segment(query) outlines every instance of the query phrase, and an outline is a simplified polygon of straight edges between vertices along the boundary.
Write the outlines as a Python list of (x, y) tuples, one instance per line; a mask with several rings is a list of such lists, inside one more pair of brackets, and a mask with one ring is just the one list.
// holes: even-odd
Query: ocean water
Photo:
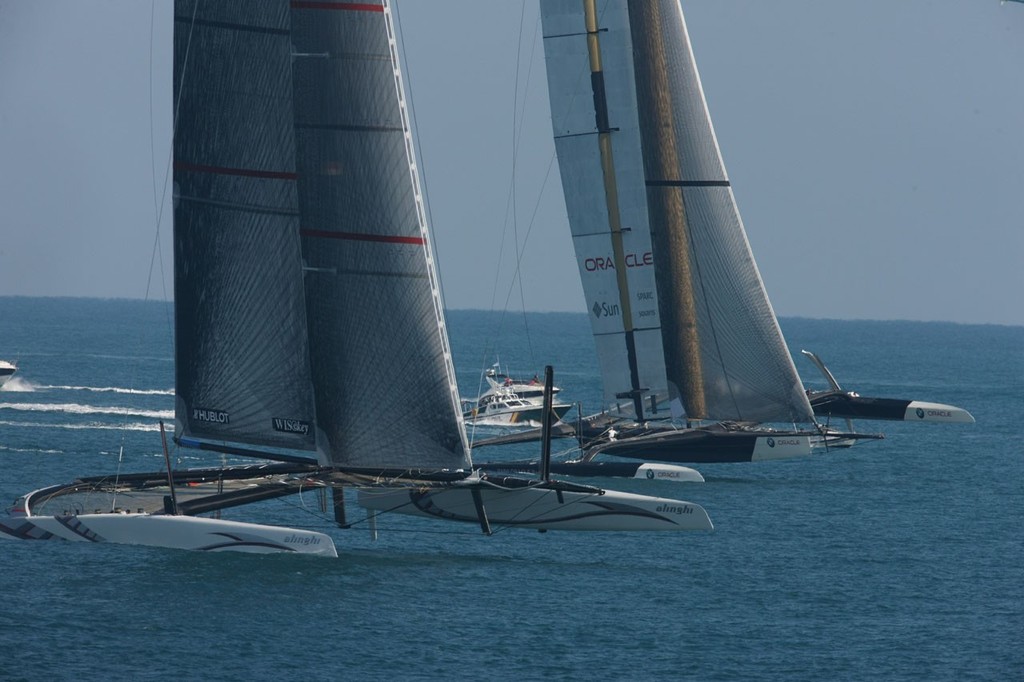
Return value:
[[(376, 542), (364, 527), (332, 531), (311, 499), (289, 499), (238, 512), (240, 518), (319, 528), (332, 532), (339, 559), (199, 553), (82, 543), (0, 541), (0, 680), (326, 679), (1001, 680), (1024, 679), (1024, 462), (1019, 416), (1024, 410), (1024, 328), (933, 323), (783, 319), (782, 328), (795, 355), (803, 347), (819, 353), (844, 387), (869, 395), (922, 399), (964, 406), (977, 417), (974, 426), (858, 422), (860, 429), (886, 432), (886, 439), (798, 461), (699, 466), (706, 484), (604, 480), (607, 487), (685, 499), (705, 506), (717, 527), (713, 533), (634, 534), (503, 531), (486, 538), (474, 527), (403, 518), (381, 521)], [(0, 298), (0, 358), (19, 361), (18, 379), (0, 391), (0, 499), (5, 505), (28, 490), (90, 474), (161, 468), (158, 420), (173, 421), (172, 313), (168, 304), (102, 300)], [(454, 310), (448, 319), (462, 394), (476, 395), (482, 369), (499, 359), (504, 367), (530, 376), (552, 363), (564, 398), (594, 410), (601, 392), (585, 314), (506, 314)], [(476, 460), (533, 455), (535, 445), (507, 451), (476, 451)], [(814, 368), (800, 357), (796, 363), (809, 386), (823, 385)], [(177, 452), (181, 466), (201, 463), (192, 453)]]

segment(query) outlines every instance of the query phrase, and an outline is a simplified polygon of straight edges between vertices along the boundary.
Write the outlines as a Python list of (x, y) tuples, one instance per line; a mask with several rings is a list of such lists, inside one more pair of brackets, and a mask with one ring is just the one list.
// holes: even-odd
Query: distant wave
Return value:
[(82, 391), (125, 394), (136, 395), (168, 395), (173, 396), (175, 393), (174, 389), (133, 389), (117, 387), (100, 387), (78, 386), (52, 385), (43, 385), (35, 388), (42, 390), (55, 390)]
[[(100, 423), (87, 423), (77, 424), (65, 423), (55, 424), (0, 420), (0, 426), (9, 427), (26, 427), (38, 429), (92, 430), (117, 430), (151, 432), (159, 431), (159, 424), (149, 423), (134, 423), (122, 424)], [(42, 452), (50, 452), (46, 450)]]
[(61, 403), (57, 404), (45, 403), (0, 403), (0, 410), (5, 409), (34, 412), (63, 413), (81, 415), (108, 414), (146, 418), (170, 420), (174, 417), (174, 410), (147, 410), (113, 406), (95, 406), (72, 403)]

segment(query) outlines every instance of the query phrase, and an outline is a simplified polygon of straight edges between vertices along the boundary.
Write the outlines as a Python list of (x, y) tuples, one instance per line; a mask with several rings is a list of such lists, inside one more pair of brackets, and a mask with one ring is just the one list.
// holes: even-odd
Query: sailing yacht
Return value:
[(841, 433), (816, 424), (815, 416), (923, 421), (974, 422), (967, 410), (939, 403), (864, 397), (841, 389), (815, 355), (808, 354), (830, 382), (827, 392), (804, 392), (753, 257), (714, 132), (679, 1), (540, 0), (553, 131), (572, 236), (603, 378), (605, 413), (582, 420), (575, 431), (589, 459), (601, 454), (685, 462), (743, 461), (805, 456), (816, 446), (845, 446), (875, 434)]
[(7, 361), (0, 360), (0, 387), (2, 387), (15, 373), (17, 369), (16, 365)]
[(478, 524), (486, 534), (495, 525), (568, 530), (711, 530), (710, 518), (698, 504), (595, 488), (542, 477), (527, 479), (488, 475), (473, 467), (461, 412), (411, 134), (389, 2), (270, 0), (258, 3), (175, 0), (174, 103), (175, 444), (181, 447), (260, 458), (259, 465), (173, 470), (165, 441), (166, 471), (89, 477), (27, 493), (0, 524), (0, 537), (125, 543), (208, 551), (306, 553), (337, 556), (333, 538), (322, 532), (213, 518), (199, 515), (312, 490), (332, 491), (335, 522), (347, 528), (346, 488), (371, 515), (387, 512)]
[(750, 249), (710, 119), (679, 0), (587, 0), (583, 2), (541, 0), (541, 12), (553, 131), (571, 231), (603, 380), (606, 413), (583, 420), (577, 433), (590, 458), (600, 454), (690, 462), (748, 461), (809, 455), (814, 442), (823, 438), (786, 345)]
[[(536, 375), (528, 380), (515, 378), (508, 374), (500, 371), (497, 365), (486, 370), (483, 377), (488, 385), (487, 389), (474, 400), (462, 399), (463, 415), (467, 422), (480, 426), (516, 426), (537, 427), (541, 421), (543, 413), (544, 387)], [(571, 404), (558, 402), (551, 405), (554, 420), (559, 421), (573, 408)], [(557, 394), (562, 389), (552, 386), (552, 395)]]

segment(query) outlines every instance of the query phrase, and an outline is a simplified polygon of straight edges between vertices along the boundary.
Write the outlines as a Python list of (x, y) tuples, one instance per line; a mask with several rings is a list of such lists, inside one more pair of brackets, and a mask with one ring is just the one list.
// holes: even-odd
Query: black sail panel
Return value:
[(174, 61), (175, 115), (174, 158), (175, 211), (176, 431), (179, 436), (309, 450), (315, 446), (314, 405), (308, 358), (302, 284), (291, 93), (291, 51), (289, 3), (278, 0), (253, 2), (201, 2), (175, 1)]
[(385, 8), (379, 3), (293, 2), (294, 93), (298, 183), (310, 350), (321, 439), (320, 450), (333, 465), (403, 467), (459, 467), (469, 465), (437, 285), (415, 175), (409, 171), (412, 155), (407, 119), (400, 104), (394, 53)]

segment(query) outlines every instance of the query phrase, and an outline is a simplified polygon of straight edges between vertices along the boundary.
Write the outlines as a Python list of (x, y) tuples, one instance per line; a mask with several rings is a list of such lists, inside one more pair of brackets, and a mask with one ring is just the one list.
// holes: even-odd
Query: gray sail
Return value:
[(580, 0), (542, 1), (541, 10), (553, 129), (572, 236), (603, 381), (605, 403), (632, 413), (659, 415), (668, 414), (666, 379), (645, 188), (642, 181), (643, 165), (631, 54), (632, 49), (627, 10), (623, 3), (585, 3)]
[(299, 199), (311, 361), (323, 451), (331, 463), (353, 466), (466, 467), (469, 461), (440, 300), (416, 173), (407, 115), (400, 99), (402, 90), (394, 34), (387, 8), (381, 3), (293, 2), (294, 96)]
[[(625, 277), (617, 280), (619, 299), (635, 305), (653, 301), (661, 344), (662, 376), (636, 388), (657, 400), (664, 389), (672, 402), (678, 399), (688, 418), (766, 422), (811, 422), (814, 418), (754, 262), (714, 134), (678, 0), (627, 2), (623, 0), (542, 0), (542, 15), (557, 152), (585, 291), (589, 292), (585, 258), (596, 257), (580, 245), (602, 231), (613, 245), (615, 221), (599, 222), (577, 207), (594, 204), (578, 200), (584, 193), (607, 197), (612, 177), (618, 195), (647, 194), (643, 212), (635, 209), (621, 239), (637, 240), (640, 233), (650, 242), (650, 257), (628, 263), (622, 258), (626, 270), (651, 269), (657, 286), (654, 295)], [(595, 107), (593, 130), (566, 130), (562, 113), (566, 100)], [(646, 344), (647, 349), (625, 347), (610, 364), (641, 366), (654, 344)], [(567, 41), (587, 46), (589, 62), (583, 65), (560, 59)], [(609, 371), (601, 363), (606, 386), (627, 370)], [(610, 139), (611, 156), (598, 144), (602, 133)], [(587, 165), (601, 169), (587, 178)], [(647, 327), (636, 317), (634, 327)], [(642, 158), (642, 169), (632, 160)]]
[(174, 165), (175, 206), (176, 434), (182, 436), (278, 447), (313, 449), (315, 428), (313, 396), (308, 359), (302, 279), (291, 97), (291, 50), (289, 4), (280, 0), (252, 2), (200, 2), (176, 0), (174, 40), (174, 98), (175, 108)]

